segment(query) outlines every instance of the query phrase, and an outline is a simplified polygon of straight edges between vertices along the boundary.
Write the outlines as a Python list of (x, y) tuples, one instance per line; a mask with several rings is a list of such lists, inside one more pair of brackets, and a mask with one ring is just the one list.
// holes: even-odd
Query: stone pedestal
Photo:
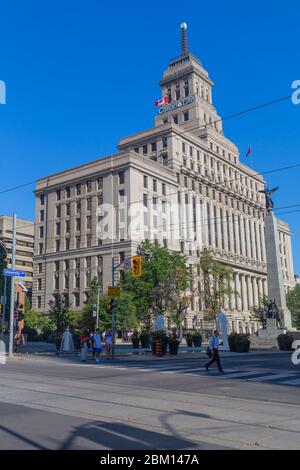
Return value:
[(278, 329), (277, 326), (276, 319), (267, 319), (267, 328), (258, 330), (258, 337), (263, 338), (274, 338), (276, 339), (279, 334), (286, 333), (287, 330), (285, 329)]
[[(265, 239), (266, 251), (267, 271), (268, 293), (269, 300), (275, 300), (278, 308), (283, 315), (283, 327), (287, 329), (292, 329), (291, 314), (286, 305), (286, 299), (283, 282), (282, 268), (281, 265), (279, 247), (279, 241), (277, 225), (277, 220), (273, 213), (270, 211), (266, 213), (265, 222)], [(278, 334), (281, 332), (277, 330)]]

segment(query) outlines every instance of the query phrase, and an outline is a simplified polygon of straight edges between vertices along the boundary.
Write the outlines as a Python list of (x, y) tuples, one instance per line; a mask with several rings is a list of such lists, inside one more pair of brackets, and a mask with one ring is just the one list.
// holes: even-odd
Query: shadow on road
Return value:
[[(93, 422), (77, 427), (74, 431), (61, 445), (60, 450), (77, 449), (76, 439), (83, 439), (95, 444), (93, 446), (93, 448), (118, 450), (147, 450), (166, 449), (184, 449), (199, 448), (199, 444), (188, 440), (179, 438), (172, 435), (169, 436), (155, 431), (150, 431), (133, 426), (121, 423), (101, 423)], [(86, 446), (88, 449), (88, 442)]]

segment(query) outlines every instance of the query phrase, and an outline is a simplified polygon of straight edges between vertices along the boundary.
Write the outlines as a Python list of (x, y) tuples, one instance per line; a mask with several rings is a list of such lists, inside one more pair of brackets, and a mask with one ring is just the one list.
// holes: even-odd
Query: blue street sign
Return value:
[(26, 275), (26, 273), (24, 272), (11, 269), (5, 269), (3, 272), (5, 276), (18, 277), (25, 277)]

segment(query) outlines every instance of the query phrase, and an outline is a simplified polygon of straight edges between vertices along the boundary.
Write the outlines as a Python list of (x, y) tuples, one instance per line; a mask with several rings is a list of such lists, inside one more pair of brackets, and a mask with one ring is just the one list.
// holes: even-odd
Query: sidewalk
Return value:
[[(178, 355), (171, 355), (168, 353), (164, 356), (159, 356), (153, 355), (151, 349), (133, 349), (131, 343), (117, 343), (116, 345), (115, 354), (116, 360), (125, 361), (132, 361), (166, 360), (177, 360), (191, 358), (206, 355), (206, 350), (207, 346), (205, 343), (203, 346), (195, 348), (196, 347), (189, 348), (182, 344), (179, 349)], [(33, 342), (28, 342), (22, 349), (22, 354), (32, 354), (40, 356), (54, 356), (68, 358), (76, 357), (80, 356), (80, 350), (76, 350), (74, 354), (63, 353), (57, 352), (55, 345), (51, 343)], [(260, 349), (254, 349), (249, 351), (249, 353), (236, 353), (228, 351), (223, 351), (221, 346), (220, 348), (220, 352), (223, 357), (232, 357), (247, 356), (284, 354), (285, 352), (280, 351), (276, 349), (268, 349), (264, 350)], [(91, 350), (89, 351), (88, 358), (92, 358)], [(290, 350), (285, 353), (290, 354)]]

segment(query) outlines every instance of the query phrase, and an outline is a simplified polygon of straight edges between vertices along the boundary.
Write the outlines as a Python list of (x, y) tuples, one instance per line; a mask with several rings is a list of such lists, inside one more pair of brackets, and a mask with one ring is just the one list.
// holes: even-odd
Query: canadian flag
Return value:
[(155, 104), (156, 108), (158, 106), (160, 106), (164, 104), (168, 104), (169, 102), (168, 98), (166, 95), (165, 97), (161, 99), (156, 101)]

